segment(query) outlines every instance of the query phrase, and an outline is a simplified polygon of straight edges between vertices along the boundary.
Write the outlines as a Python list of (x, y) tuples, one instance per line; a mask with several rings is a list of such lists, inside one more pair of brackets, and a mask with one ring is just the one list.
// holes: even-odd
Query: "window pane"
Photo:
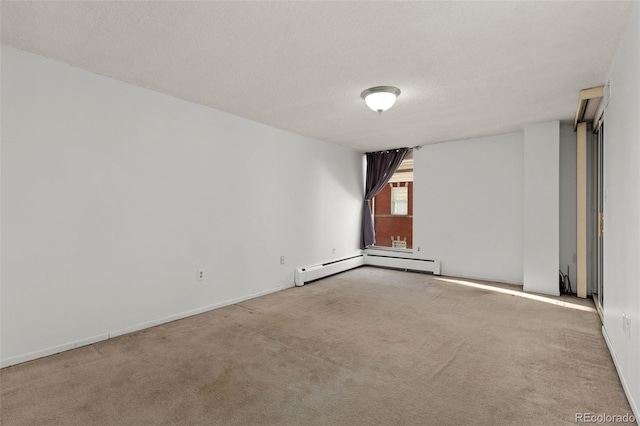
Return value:
[[(412, 249), (412, 234), (413, 220), (412, 215), (413, 193), (413, 154), (411, 151), (391, 178), (388, 183), (372, 201), (372, 210), (376, 235), (376, 247), (394, 247), (398, 249)], [(394, 198), (392, 192), (396, 193)]]

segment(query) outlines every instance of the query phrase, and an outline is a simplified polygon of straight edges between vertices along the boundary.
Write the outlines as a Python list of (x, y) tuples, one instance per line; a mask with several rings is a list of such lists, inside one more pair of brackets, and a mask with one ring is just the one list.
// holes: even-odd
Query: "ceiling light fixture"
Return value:
[(371, 110), (376, 111), (380, 114), (381, 112), (385, 111), (393, 106), (396, 100), (397, 96), (399, 96), (401, 92), (398, 88), (391, 86), (379, 86), (371, 88), (362, 91), (361, 96), (365, 101), (367, 105)]

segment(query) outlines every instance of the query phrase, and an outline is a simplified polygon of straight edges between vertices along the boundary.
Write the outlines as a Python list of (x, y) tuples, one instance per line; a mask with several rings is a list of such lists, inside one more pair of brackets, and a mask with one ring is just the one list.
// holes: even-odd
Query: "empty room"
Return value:
[(1, 1), (0, 425), (503, 425), (638, 424), (640, 386), (640, 1), (459, 2), (345, 1)]

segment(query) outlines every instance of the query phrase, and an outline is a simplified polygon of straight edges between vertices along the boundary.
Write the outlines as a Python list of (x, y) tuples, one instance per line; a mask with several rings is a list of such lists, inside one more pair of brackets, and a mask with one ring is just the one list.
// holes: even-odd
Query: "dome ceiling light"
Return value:
[(401, 92), (398, 88), (391, 86), (377, 86), (365, 90), (361, 93), (361, 97), (364, 99), (367, 105), (371, 110), (376, 111), (380, 114), (393, 106), (396, 100), (397, 96), (399, 96)]

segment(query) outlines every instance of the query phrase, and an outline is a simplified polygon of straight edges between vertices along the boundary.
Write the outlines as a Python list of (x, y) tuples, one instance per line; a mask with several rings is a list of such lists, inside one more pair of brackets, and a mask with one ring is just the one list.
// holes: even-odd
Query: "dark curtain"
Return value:
[(378, 194), (385, 186), (398, 168), (408, 152), (409, 148), (401, 148), (399, 149), (370, 153), (366, 153), (367, 167), (365, 193), (362, 220), (362, 233), (361, 250), (375, 244), (375, 230), (369, 201)]

